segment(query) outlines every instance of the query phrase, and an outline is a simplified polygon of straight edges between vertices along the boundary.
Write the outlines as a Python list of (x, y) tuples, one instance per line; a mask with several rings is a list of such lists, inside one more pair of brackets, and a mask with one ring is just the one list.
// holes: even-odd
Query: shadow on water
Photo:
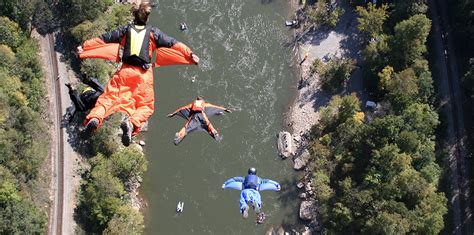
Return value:
[(292, 209), (288, 211), (284, 214), (283, 218), (281, 225), (285, 231), (297, 230), (295, 231), (301, 230), (304, 226), (299, 218), (299, 205), (301, 200), (295, 196), (302, 192), (296, 186), (297, 182), (296, 178), (290, 178), (284, 180), (281, 182), (282, 190), (279, 194), (277, 200), (283, 205)]
[(264, 4), (270, 4), (274, 1), (272, 0), (261, 0), (261, 3)]

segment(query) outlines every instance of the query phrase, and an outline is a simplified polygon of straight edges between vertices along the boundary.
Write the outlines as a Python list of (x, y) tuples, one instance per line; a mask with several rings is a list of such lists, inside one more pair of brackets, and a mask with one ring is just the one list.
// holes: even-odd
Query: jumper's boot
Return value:
[(223, 139), (222, 138), (215, 129), (213, 130), (212, 130), (211, 134), (214, 139), (219, 142)]
[(68, 89), (68, 91), (71, 91), (73, 89), (71, 83), (65, 83), (65, 85)]
[(183, 127), (180, 131), (175, 134), (174, 143), (176, 145), (177, 145), (183, 140), (186, 135), (185, 127)]
[(249, 206), (246, 206), (243, 211), (242, 214), (243, 218), (245, 219), (249, 218), (248, 217)]
[(125, 117), (120, 126), (122, 130), (122, 142), (124, 146), (129, 146), (131, 142), (132, 133), (133, 129), (133, 125), (130, 122), (128, 117)]
[(93, 135), (92, 134), (97, 128), (99, 124), (99, 120), (96, 118), (92, 118), (86, 125), (86, 127), (84, 132), (87, 138), (88, 138)]

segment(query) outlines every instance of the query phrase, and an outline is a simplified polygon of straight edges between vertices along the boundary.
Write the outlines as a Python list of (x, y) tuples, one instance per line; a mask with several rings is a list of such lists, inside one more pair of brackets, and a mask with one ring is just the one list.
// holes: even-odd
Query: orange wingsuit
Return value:
[(198, 96), (196, 100), (189, 104), (181, 107), (176, 110), (172, 113), (168, 114), (168, 117), (172, 117), (178, 115), (182, 117), (187, 120), (184, 126), (175, 135), (174, 144), (177, 145), (185, 138), (185, 136), (191, 132), (200, 130), (209, 132), (208, 133), (216, 140), (220, 142), (221, 138), (217, 131), (212, 124), (208, 118), (215, 115), (221, 115), (224, 111), (229, 113), (231, 112), (229, 109), (206, 102), (201, 96)]
[[(146, 121), (154, 112), (154, 102), (153, 73), (151, 63), (152, 52), (156, 49), (156, 60), (154, 64), (156, 67), (169, 65), (182, 64), (195, 64), (192, 58), (192, 51), (184, 44), (179, 42), (163, 33), (156, 28), (147, 26), (142, 27), (131, 24), (105, 34), (100, 37), (85, 41), (83, 44), (83, 51), (80, 55), (80, 58), (99, 58), (109, 60), (118, 61), (122, 60), (123, 64), (108, 83), (103, 94), (99, 97), (95, 106), (86, 118), (85, 123), (88, 123), (91, 119), (96, 118), (99, 122), (97, 128), (101, 125), (104, 119), (111, 114), (118, 112), (124, 112), (128, 115), (133, 126), (132, 136), (136, 135), (143, 126)], [(133, 37), (141, 33), (146, 35), (141, 42), (139, 37), (134, 41)], [(121, 59), (119, 55), (120, 46), (125, 48)], [(139, 47), (138, 51), (135, 47)]]

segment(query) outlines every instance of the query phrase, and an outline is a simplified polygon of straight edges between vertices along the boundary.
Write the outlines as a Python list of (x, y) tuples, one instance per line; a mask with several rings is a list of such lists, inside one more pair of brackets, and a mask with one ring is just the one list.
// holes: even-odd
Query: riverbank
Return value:
[[(318, 123), (319, 117), (319, 108), (325, 106), (329, 101), (333, 94), (322, 91), (320, 81), (318, 74), (311, 72), (311, 67), (314, 60), (319, 59), (325, 63), (333, 58), (348, 57), (359, 61), (357, 44), (352, 37), (357, 34), (357, 26), (356, 15), (348, 5), (341, 5), (345, 10), (345, 14), (342, 15), (336, 28), (331, 30), (323, 29), (317, 29), (304, 32), (303, 26), (295, 32), (294, 39), (296, 44), (295, 49), (294, 63), (298, 74), (298, 79), (294, 98), (285, 117), (285, 124), (294, 137), (294, 154), (299, 152), (307, 145), (311, 127)], [(355, 92), (361, 95), (362, 89), (360, 69), (355, 70), (346, 88), (342, 93), (348, 93)], [(297, 1), (294, 6), (296, 12), (298, 9)]]
[[(312, 172), (305, 168), (310, 158), (310, 154), (307, 149), (310, 142), (311, 128), (319, 122), (319, 109), (327, 104), (334, 94), (322, 91), (321, 87), (321, 83), (319, 75), (311, 71), (314, 59), (319, 59), (324, 63), (335, 58), (350, 58), (359, 61), (358, 54), (359, 49), (353, 37), (357, 34), (357, 24), (356, 15), (348, 4), (342, 4), (340, 5), (346, 12), (340, 17), (339, 22), (335, 28), (330, 30), (324, 29), (314, 29), (307, 31), (303, 24), (295, 31), (293, 40), (294, 44), (294, 63), (297, 76), (295, 95), (285, 115), (285, 119), (284, 123), (292, 137), (292, 158), (295, 170), (304, 170), (304, 178), (297, 182), (297, 187), (300, 192), (299, 197), (302, 201), (300, 206), (299, 215), (300, 219), (304, 221), (306, 225), (305, 232), (309, 232), (308, 234), (320, 233), (322, 231), (321, 220), (317, 213), (317, 202), (310, 197), (314, 194), (312, 187)], [(341, 91), (341, 93), (347, 93), (356, 92), (360, 97), (362, 93), (362, 78), (360, 69), (355, 70), (346, 88)], [(299, 6), (297, 1), (293, 1), (292, 11), (297, 12), (301, 12), (301, 6)]]

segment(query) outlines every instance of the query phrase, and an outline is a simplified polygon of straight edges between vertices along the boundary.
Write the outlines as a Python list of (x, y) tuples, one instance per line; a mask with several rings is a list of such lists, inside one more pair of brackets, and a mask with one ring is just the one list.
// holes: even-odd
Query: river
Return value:
[[(283, 118), (294, 91), (295, 75), (291, 66), (291, 49), (284, 45), (291, 40), (291, 31), (283, 25), (289, 11), (289, 1), (279, 0), (160, 0), (151, 17), (151, 23), (169, 35), (189, 45), (201, 59), (200, 66), (175, 66), (155, 69), (155, 113), (149, 123), (149, 129), (146, 135), (147, 144), (145, 149), (149, 164), (140, 193), (148, 203), (145, 216), (147, 234), (264, 234), (270, 227), (282, 224), (287, 227), (297, 223), (297, 211), (299, 203), (293, 182), (296, 176), (290, 159), (283, 161), (277, 156), (276, 135), (283, 128)], [(223, 137), (223, 141), (219, 144), (204, 132), (191, 133), (178, 147), (173, 145), (174, 134), (184, 125), (185, 120), (179, 117), (167, 118), (166, 115), (181, 106), (189, 103), (198, 95), (202, 95), (209, 102), (230, 108), (234, 113), (210, 118)], [(249, 219), (243, 220), (239, 212), (239, 192), (235, 190), (221, 190), (221, 185), (228, 177), (245, 176), (250, 166), (256, 167), (260, 177), (274, 179), (282, 184), (283, 192), (262, 191), (263, 208), (268, 218), (263, 225), (255, 225), (255, 213), (249, 213)], [(178, 214), (174, 211), (178, 201), (184, 201), (184, 213)], [(179, 22), (186, 22), (189, 30), (182, 32), (178, 29)]]

